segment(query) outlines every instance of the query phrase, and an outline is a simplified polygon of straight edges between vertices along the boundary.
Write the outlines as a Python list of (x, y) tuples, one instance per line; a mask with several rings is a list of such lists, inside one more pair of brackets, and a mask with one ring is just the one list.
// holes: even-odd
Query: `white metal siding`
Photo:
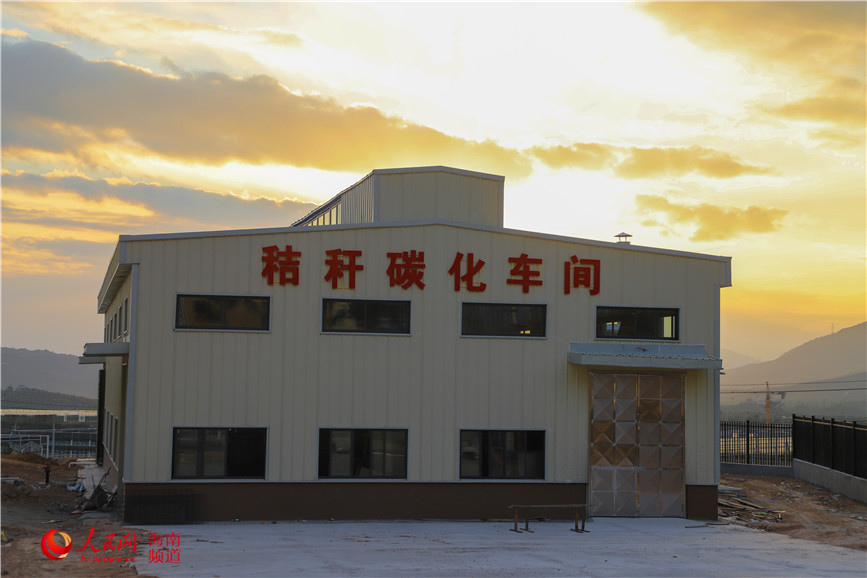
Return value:
[(380, 175), (380, 222), (415, 221), (426, 219), (438, 219), (492, 226), (502, 226), (502, 181), (433, 171), (424, 173), (403, 173)]
[(370, 175), (346, 191), (342, 195), (340, 203), (341, 207), (341, 224), (348, 224), (371, 223), (375, 221), (375, 203), (374, 184), (376, 179), (376, 175)]
[[(134, 433), (135, 445), (129, 481), (170, 480), (172, 426), (268, 426), (268, 481), (317, 480), (318, 430), (323, 427), (388, 427), (409, 429), (408, 480), (458, 480), (458, 430), (466, 428), (544, 429), (547, 433), (546, 481), (587, 481), (587, 371), (567, 364), (568, 343), (594, 340), (595, 305), (673, 306), (681, 308), (681, 342), (714, 343), (713, 285), (723, 281), (727, 265), (722, 262), (440, 225), (425, 226), (318, 231), (304, 228), (288, 233), (127, 242), (129, 260), (140, 263), (139, 324)], [(271, 295), (272, 325), (269, 333), (173, 331), (176, 293)], [(325, 335), (320, 333), (321, 297), (408, 299), (412, 301), (412, 336)], [(546, 339), (460, 338), (461, 301), (546, 303), (549, 309)], [(713, 469), (705, 449), (713, 440), (713, 424), (700, 423), (713, 417), (712, 380), (693, 380), (687, 384), (688, 431), (687, 483), (712, 483)], [(269, 286), (261, 275), (262, 247), (275, 245), (301, 251), (301, 285)], [(388, 287), (386, 252), (408, 250), (425, 251), (425, 290)], [(571, 255), (602, 260), (601, 292), (596, 297), (581, 289), (563, 295), (562, 265)], [(326, 249), (362, 249), (356, 290), (336, 289), (324, 281)], [(484, 293), (455, 292), (449, 270), (457, 250), (487, 261), (480, 278), (489, 285)], [(522, 294), (520, 286), (505, 284), (510, 268), (508, 259), (522, 253), (543, 258), (542, 285)]]

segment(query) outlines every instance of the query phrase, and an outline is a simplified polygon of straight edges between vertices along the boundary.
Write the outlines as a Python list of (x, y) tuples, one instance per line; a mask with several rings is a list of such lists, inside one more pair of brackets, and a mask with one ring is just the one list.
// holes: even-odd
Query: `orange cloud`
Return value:
[(4, 276), (56, 273), (76, 274), (104, 267), (120, 232), (127, 234), (200, 230), (286, 226), (311, 210), (309, 204), (290, 201), (277, 202), (265, 199), (244, 200), (234, 196), (217, 194), (201, 190), (132, 181), (124, 177), (93, 179), (80, 172), (56, 170), (43, 175), (5, 170), (3, 174), (3, 234), (2, 247)]
[(2, 28), (2, 35), (11, 37), (16, 38), (24, 38), (28, 37), (28, 33), (17, 28), (8, 29)]
[[(690, 240), (697, 241), (714, 241), (734, 238), (746, 233), (763, 233), (775, 231), (780, 227), (780, 220), (787, 214), (785, 210), (752, 206), (742, 209), (730, 207), (721, 207), (709, 204), (692, 205), (676, 204), (661, 196), (655, 195), (636, 195), (637, 211), (660, 214), (663, 221), (669, 224), (681, 224), (696, 227)], [(648, 219), (645, 224), (665, 227), (658, 221)]]
[(684, 148), (633, 148), (629, 149), (627, 158), (616, 167), (615, 172), (620, 176), (631, 178), (680, 175), (691, 173), (695, 173), (714, 178), (730, 178), (748, 174), (768, 174), (770, 170), (744, 163), (727, 153), (703, 147), (693, 146)]
[(867, 104), (861, 93), (862, 99), (834, 96), (825, 96), (806, 98), (774, 108), (765, 109), (778, 116), (795, 120), (806, 120), (844, 124), (859, 125), (863, 127), (867, 119)]
[(535, 147), (529, 150), (532, 155), (553, 168), (575, 167), (590, 170), (611, 169), (616, 175), (626, 178), (646, 178), (680, 176), (693, 173), (712, 178), (730, 178), (750, 174), (768, 174), (771, 170), (742, 162), (728, 153), (704, 147), (655, 147), (651, 148), (623, 147), (594, 143), (576, 143), (570, 146)]
[(298, 47), (304, 43), (298, 35), (283, 31), (265, 28), (239, 30), (231, 27), (169, 17), (159, 13), (159, 8), (143, 5), (137, 10), (128, 10), (124, 7), (107, 3), (47, 2), (16, 2), (4, 5), (3, 12), (11, 16), (26, 20), (41, 28), (72, 37), (82, 38), (98, 44), (115, 45), (119, 39), (137, 51), (155, 53), (167, 44), (195, 43), (195, 35), (205, 34), (214, 37), (224, 37), (230, 42), (240, 37), (257, 38), (261, 41), (286, 47)]
[(640, 8), (660, 20), (672, 31), (684, 35), (706, 48), (736, 51), (751, 59), (752, 63), (767, 66), (783, 63), (802, 72), (824, 76), (843, 69), (860, 78), (864, 77), (864, 25), (867, 18), (867, 5), (862, 2), (655, 2), (639, 4)]
[(789, 119), (819, 121), (856, 129), (862, 134), (865, 122), (865, 79), (867, 44), (864, 25), (867, 20), (867, 3), (861, 2), (654, 2), (640, 4), (641, 8), (661, 21), (671, 30), (710, 50), (724, 50), (739, 54), (744, 64), (768, 71), (785, 70), (801, 76), (809, 86), (816, 86), (812, 93), (782, 104), (758, 106), (762, 112)]
[[(3, 53), (4, 147), (36, 146), (35, 139), (56, 150), (65, 143), (83, 151), (95, 142), (107, 152), (114, 147), (140, 147), (160, 156), (208, 164), (220, 164), (235, 160), (250, 163), (280, 163), (331, 170), (363, 172), (373, 167), (441, 164), (465, 166), (515, 177), (528, 176), (531, 164), (522, 154), (491, 141), (475, 142), (389, 116), (372, 107), (344, 107), (326, 97), (294, 95), (272, 78), (262, 76), (239, 79), (216, 73), (170, 78), (111, 63), (86, 60), (58, 46), (26, 40), (5, 43)], [(39, 132), (58, 126), (71, 127), (60, 141), (50, 138), (37, 139)]]
[(557, 168), (575, 167), (588, 170), (598, 170), (608, 167), (616, 158), (617, 148), (597, 143), (575, 143), (569, 146), (533, 147), (529, 152), (550, 167)]
[(216, 73), (170, 77), (111, 62), (90, 62), (58, 46), (26, 40), (7, 42), (3, 52), (4, 95), (3, 151), (7, 158), (73, 153), (78, 162), (95, 167), (111, 167), (112, 154), (118, 151), (212, 165), (236, 161), (251, 164), (274, 163), (336, 171), (364, 172), (373, 167), (441, 164), (466, 167), (522, 179), (531, 173), (532, 157), (554, 168), (576, 167), (588, 170), (608, 170), (624, 178), (652, 178), (697, 174), (714, 179), (770, 172), (720, 151), (703, 147), (636, 148), (597, 143), (577, 143), (567, 146), (540, 146), (521, 151), (490, 141), (471, 141), (387, 115), (372, 107), (345, 107), (325, 97), (293, 94), (271, 77), (260, 76), (240, 79)]
[[(4, 278), (32, 275), (75, 275), (97, 270), (100, 264), (94, 259), (83, 259), (77, 255), (65, 255), (61, 254), (51, 246), (36, 238), (21, 238), (13, 239), (3, 235), (2, 240), (3, 274)], [(64, 241), (68, 245), (71, 239), (67, 237)]]

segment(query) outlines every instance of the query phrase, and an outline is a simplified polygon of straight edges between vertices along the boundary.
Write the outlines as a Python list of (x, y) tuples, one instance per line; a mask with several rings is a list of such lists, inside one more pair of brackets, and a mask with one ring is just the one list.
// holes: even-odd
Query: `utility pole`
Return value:
[(765, 420), (768, 425), (771, 423), (771, 400), (769, 386), (769, 382), (766, 381), (766, 387), (765, 410)]

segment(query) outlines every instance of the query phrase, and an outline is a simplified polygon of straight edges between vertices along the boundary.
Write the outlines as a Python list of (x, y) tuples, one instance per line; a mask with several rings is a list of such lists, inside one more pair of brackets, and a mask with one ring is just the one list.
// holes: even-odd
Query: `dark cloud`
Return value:
[(729, 239), (752, 233), (766, 233), (778, 230), (787, 211), (779, 209), (750, 206), (744, 209), (707, 204), (691, 205), (674, 203), (660, 195), (636, 195), (637, 210), (642, 213), (650, 213), (662, 215), (659, 220), (649, 216), (643, 221), (647, 224), (658, 225), (662, 222), (667, 223), (669, 228), (673, 225), (687, 225), (695, 228), (691, 241), (715, 241)]
[(17, 247), (26, 254), (34, 254), (49, 253), (63, 259), (74, 257), (76, 261), (86, 263), (96, 266), (103, 267), (111, 258), (114, 247), (114, 243), (105, 243), (72, 239), (47, 239), (35, 237), (20, 237), (14, 240)]
[(67, 217), (45, 211), (3, 206), (3, 217), (5, 222), (23, 222), (73, 228), (81, 227), (125, 233), (179, 232), (194, 227), (211, 230), (274, 227), (287, 226), (308, 212), (314, 205), (289, 200), (280, 202), (264, 199), (248, 200), (229, 195), (214, 194), (205, 191), (174, 186), (163, 186), (145, 183), (125, 183), (111, 184), (104, 180), (95, 180), (79, 176), (50, 177), (25, 173), (3, 175), (3, 186), (9, 190), (20, 191), (29, 196), (42, 196), (58, 192), (72, 193), (83, 200), (100, 201), (114, 199), (143, 207), (152, 212), (154, 216), (127, 216), (122, 223), (96, 214), (92, 219), (84, 219), (79, 215)]
[(234, 160), (250, 163), (278, 163), (338, 171), (366, 171), (373, 167), (441, 164), (463, 166), (517, 177), (528, 176), (531, 164), (521, 154), (491, 141), (474, 142), (385, 115), (371, 107), (347, 108), (328, 98), (292, 94), (271, 77), (259, 76), (240, 79), (217, 73), (206, 73), (175, 78), (157, 76), (141, 70), (111, 62), (89, 61), (59, 46), (28, 40), (4, 39), (2, 57), (3, 148), (19, 146), (31, 127), (71, 126), (99, 141), (102, 146), (137, 146), (158, 155), (184, 161), (219, 164)]
[(10, 278), (34, 275), (64, 275), (64, 284), (71, 276), (96, 272), (110, 260), (114, 245), (107, 243), (89, 243), (67, 239), (47, 241), (39, 238), (23, 237), (12, 239), (3, 236), (2, 241), (3, 270), (4, 286)]

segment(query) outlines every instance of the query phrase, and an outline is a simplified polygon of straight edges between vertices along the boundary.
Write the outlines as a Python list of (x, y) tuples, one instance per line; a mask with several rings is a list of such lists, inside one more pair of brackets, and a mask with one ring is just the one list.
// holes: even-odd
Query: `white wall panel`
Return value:
[(374, 184), (376, 179), (376, 175), (370, 175), (346, 191), (343, 195), (341, 201), (341, 220), (343, 224), (369, 223), (375, 221), (375, 203)]
[[(148, 442), (136, 445), (130, 480), (169, 480), (172, 426), (268, 426), (268, 480), (316, 480), (318, 469), (318, 430), (322, 427), (398, 427), (409, 429), (409, 480), (456, 480), (458, 476), (458, 430), (468, 428), (544, 429), (547, 433), (546, 477), (550, 481), (587, 481), (588, 403), (586, 372), (566, 363), (568, 343), (594, 340), (595, 305), (680, 306), (682, 343), (714, 343), (713, 293), (726, 274), (724, 262), (538, 237), (441, 225), (320, 230), (305, 228), (283, 233), (127, 241), (129, 260), (140, 263), (140, 301), (135, 436)], [(173, 327), (176, 293), (271, 295), (272, 328), (268, 333), (175, 331)], [(412, 336), (323, 335), (320, 325), (322, 297), (412, 300)], [(460, 308), (463, 301), (538, 303), (549, 305), (546, 339), (460, 338)], [(687, 471), (691, 483), (707, 483), (707, 446), (713, 442), (711, 381), (688, 385), (687, 407), (696, 409), (694, 422), (688, 421)], [(302, 251), (300, 285), (268, 285), (262, 274), (262, 247), (276, 244)], [(425, 290), (388, 287), (386, 252), (408, 250), (425, 251)], [(563, 295), (562, 265), (571, 255), (602, 260), (601, 293), (592, 297), (585, 288)], [(355, 290), (335, 289), (326, 281), (325, 250), (336, 248), (363, 250)], [(479, 276), (488, 285), (485, 293), (455, 292), (449, 270), (457, 250), (487, 262)], [(505, 284), (511, 268), (508, 259), (523, 253), (542, 258), (543, 285), (523, 294), (520, 286)]]
[(472, 177), (447, 172), (429, 171), (431, 172), (384, 174), (380, 175), (379, 206), (379, 222), (414, 221), (432, 219), (440, 219), (458, 222), (466, 222), (490, 226), (502, 226), (502, 181), (488, 178)]

